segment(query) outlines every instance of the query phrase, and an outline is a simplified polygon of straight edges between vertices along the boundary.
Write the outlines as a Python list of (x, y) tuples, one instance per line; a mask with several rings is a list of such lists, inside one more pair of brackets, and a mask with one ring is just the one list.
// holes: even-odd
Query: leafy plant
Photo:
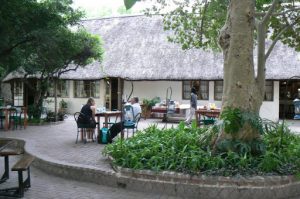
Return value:
[(143, 104), (146, 108), (147, 109), (149, 110), (153, 107), (151, 106), (156, 106), (154, 105), (158, 103), (162, 100), (158, 97), (155, 97), (151, 99), (143, 99)]
[(218, 134), (220, 126), (215, 126), (200, 128), (195, 126), (189, 127), (185, 126), (184, 123), (180, 123), (177, 128), (163, 129), (159, 129), (156, 125), (150, 126), (141, 132), (139, 131), (135, 137), (123, 140), (120, 139), (104, 148), (103, 154), (113, 157), (113, 163), (120, 166), (135, 169), (147, 169), (155, 171), (161, 171), (163, 170), (181, 172), (198, 175), (198, 174), (232, 176), (237, 175), (278, 175), (297, 174), (300, 170), (300, 138), (296, 135), (292, 134), (288, 129), (280, 124), (272, 124), (266, 123), (261, 139), (245, 142), (237, 140), (225, 140), (220, 146), (229, 148), (226, 152), (213, 152), (210, 146), (212, 141)]
[(227, 108), (222, 111), (221, 118), (223, 122), (223, 127), (226, 133), (231, 134), (235, 134), (247, 123), (251, 125), (251, 127), (257, 129), (262, 135), (263, 131), (262, 121), (258, 114), (242, 111), (240, 109), (234, 108), (235, 109), (229, 108)]
[(66, 103), (63, 99), (59, 102), (59, 104), (60, 108), (67, 109), (68, 107), (67, 101)]

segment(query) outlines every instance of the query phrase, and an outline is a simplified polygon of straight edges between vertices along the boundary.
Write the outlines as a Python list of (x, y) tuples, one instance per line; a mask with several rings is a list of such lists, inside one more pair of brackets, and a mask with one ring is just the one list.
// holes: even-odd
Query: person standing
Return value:
[(195, 114), (195, 112), (197, 108), (197, 93), (195, 88), (193, 86), (191, 89), (190, 107), (190, 110), (188, 115), (185, 121), (185, 122), (188, 126), (190, 124), (192, 119)]
[(93, 137), (94, 131), (96, 127), (95, 115), (96, 109), (95, 102), (93, 98), (89, 98), (87, 102), (81, 109), (81, 114), (80, 114), (78, 119), (78, 123), (82, 124), (86, 127), (87, 131), (87, 136), (85, 131), (84, 130), (82, 134), (83, 136), (83, 140), (85, 144), (88, 140), (93, 140)]

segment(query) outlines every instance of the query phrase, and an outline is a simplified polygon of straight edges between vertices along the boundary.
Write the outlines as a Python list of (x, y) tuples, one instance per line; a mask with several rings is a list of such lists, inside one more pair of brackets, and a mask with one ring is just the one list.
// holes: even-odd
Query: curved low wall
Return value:
[[(122, 188), (141, 192), (141, 191), (175, 196), (185, 198), (226, 199), (241, 199), (239, 198), (248, 199), (260, 198), (269, 199), (283, 199), (300, 196), (300, 182), (293, 176), (268, 176), (264, 177), (260, 176), (252, 177), (228, 177), (204, 176), (194, 176), (172, 172), (157, 172), (142, 170), (135, 170), (118, 167), (114, 167), (115, 171), (108, 171), (102, 170), (96, 167), (90, 167), (72, 164), (67, 165), (63, 163), (54, 160), (52, 161), (46, 160), (37, 156), (34, 162), (34, 166), (50, 174), (75, 180), (95, 183), (103, 185)], [(24, 141), (19, 140), (19, 146), (24, 145)], [(27, 153), (34, 154), (26, 151)]]

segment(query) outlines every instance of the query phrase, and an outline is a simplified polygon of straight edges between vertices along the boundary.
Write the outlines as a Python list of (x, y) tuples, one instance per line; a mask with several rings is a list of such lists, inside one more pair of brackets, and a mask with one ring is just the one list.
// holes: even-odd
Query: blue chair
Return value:
[(137, 113), (139, 114), (136, 114), (134, 118), (132, 119), (134, 120), (125, 120), (124, 123), (124, 129), (126, 129), (127, 133), (127, 139), (128, 137), (128, 130), (131, 129), (133, 133), (133, 137), (135, 132), (138, 128), (138, 124), (141, 118), (141, 113)]

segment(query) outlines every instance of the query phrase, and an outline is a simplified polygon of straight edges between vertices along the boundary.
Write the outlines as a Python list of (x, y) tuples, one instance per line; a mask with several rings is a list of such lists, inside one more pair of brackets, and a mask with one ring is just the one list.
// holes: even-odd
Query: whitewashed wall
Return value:
[[(134, 87), (132, 96), (139, 96), (141, 103), (144, 98), (151, 99), (157, 96), (164, 100), (166, 99), (167, 88), (170, 87), (172, 88), (172, 100), (178, 101), (181, 104), (189, 104), (189, 100), (182, 100), (182, 81), (134, 81), (133, 83)], [(278, 121), (279, 117), (279, 81), (274, 81), (274, 101), (264, 101), (262, 106), (260, 110), (260, 116), (274, 121)], [(58, 98), (57, 103), (62, 99), (68, 103), (68, 113), (72, 114), (81, 110), (82, 104), (86, 104), (87, 98), (74, 98), (73, 86), (75, 86), (71, 80), (70, 85), (69, 98)], [(221, 101), (214, 101), (214, 81), (209, 81), (209, 100), (198, 100), (198, 106), (208, 105), (208, 103), (216, 103), (217, 107), (221, 107)], [(97, 107), (101, 107), (104, 106), (105, 98), (105, 84), (102, 79), (100, 82), (100, 98), (95, 99)], [(127, 98), (131, 91), (131, 84), (129, 81), (125, 81), (124, 85), (124, 89), (123, 98)], [(54, 98), (47, 98), (52, 100), (53, 102), (49, 104), (45, 105), (52, 110), (54, 110)]]
[(273, 97), (273, 101), (264, 101), (261, 107), (260, 112), (260, 116), (263, 118), (269, 119), (276, 122), (277, 121), (279, 120), (279, 81), (274, 81)]
[[(88, 98), (74, 98), (74, 81), (70, 81), (69, 93), (69, 97), (65, 98), (57, 98), (57, 102), (58, 106), (61, 100), (62, 99), (67, 102), (68, 106), (67, 112), (70, 114), (72, 114), (78, 111), (80, 111), (83, 104), (86, 104)], [(100, 80), (100, 98), (94, 98), (96, 103), (96, 106), (99, 107), (104, 106), (105, 86), (104, 81), (102, 80)], [(53, 111), (54, 111), (54, 98), (47, 98), (53, 102), (49, 103), (45, 103), (44, 105), (49, 109)]]
[[(142, 102), (143, 98), (151, 99), (157, 96), (163, 100), (167, 99), (166, 98), (167, 87), (172, 87), (172, 100), (178, 101), (182, 104), (189, 104), (189, 100), (182, 100), (182, 81), (134, 81), (133, 83), (134, 87), (132, 96), (138, 96)], [(260, 116), (274, 121), (278, 121), (279, 117), (279, 82), (275, 80), (274, 85), (274, 101), (264, 101), (260, 111)], [(216, 103), (217, 107), (221, 107), (221, 101), (214, 101), (214, 81), (209, 81), (209, 100), (198, 100), (198, 106), (208, 105), (208, 103)], [(130, 94), (131, 88), (131, 83), (127, 81), (124, 84), (124, 98)]]

